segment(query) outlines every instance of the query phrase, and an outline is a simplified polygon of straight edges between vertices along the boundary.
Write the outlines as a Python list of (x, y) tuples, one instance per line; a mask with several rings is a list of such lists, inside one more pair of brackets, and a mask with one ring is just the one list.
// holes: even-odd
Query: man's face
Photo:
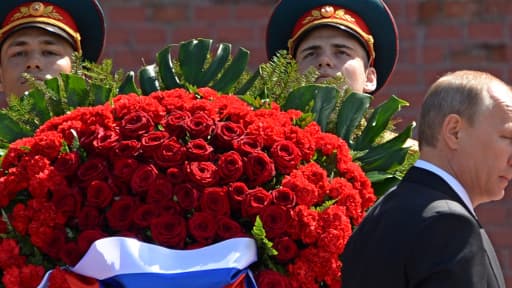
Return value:
[(71, 62), (73, 50), (68, 41), (58, 35), (39, 28), (26, 28), (13, 33), (3, 44), (0, 51), (0, 89), (6, 96), (13, 94), (20, 96), (30, 88), (26, 80), (22, 77), (22, 73), (27, 73), (39, 80), (42, 80), (56, 76), (62, 72), (67, 73), (71, 73)]
[(481, 203), (501, 199), (504, 194), (504, 190), (512, 177), (512, 92), (508, 87), (498, 82), (493, 82), (490, 86), (488, 91), (494, 101), (494, 106), (482, 112), (476, 117), (474, 125), (464, 124), (458, 135), (460, 144), (451, 163), (455, 176), (465, 188), (475, 206)]
[(367, 68), (368, 61), (365, 49), (362, 46), (351, 34), (338, 28), (329, 26), (321, 26), (310, 32), (299, 44), (297, 48), (295, 57), (299, 67), (300, 72), (304, 73), (308, 68), (313, 67), (317, 69), (320, 74), (318, 81), (322, 81), (335, 76), (339, 73), (343, 75), (353, 91), (361, 93), (362, 92), (369, 93), (376, 89), (376, 72), (373, 67)]

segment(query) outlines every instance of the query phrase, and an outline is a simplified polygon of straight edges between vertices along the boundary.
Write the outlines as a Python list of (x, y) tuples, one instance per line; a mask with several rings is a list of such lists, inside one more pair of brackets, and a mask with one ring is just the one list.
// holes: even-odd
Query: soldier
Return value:
[(37, 2), (25, 0), (1, 0), (0, 5), (0, 17), (1, 21), (0, 38), (0, 90), (4, 95), (0, 99), (0, 107), (6, 106), (6, 96), (11, 95), (22, 96), (30, 87), (22, 74), (26, 72), (38, 80), (42, 80), (56, 76), (60, 73), (71, 73), (72, 52), (76, 51), (82, 53), (83, 59), (94, 62), (98, 60), (102, 52), (105, 40), (105, 23), (102, 9), (96, 0), (47, 0), (43, 2)]
[(267, 27), (266, 49), (269, 59), (279, 50), (287, 50), (297, 61), (300, 72), (305, 72), (311, 65), (319, 71), (319, 81), (335, 76), (340, 73), (344, 76), (348, 84), (354, 92), (374, 93), (382, 87), (389, 77), (396, 63), (398, 55), (398, 35), (396, 26), (393, 16), (385, 4), (379, 0), (283, 0), (275, 7)]

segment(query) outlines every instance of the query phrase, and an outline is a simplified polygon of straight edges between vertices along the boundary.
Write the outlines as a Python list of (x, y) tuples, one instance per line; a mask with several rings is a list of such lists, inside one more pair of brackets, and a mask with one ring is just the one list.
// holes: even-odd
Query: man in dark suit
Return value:
[(43, 1), (21, 0), (1, 0), (0, 8), (0, 90), (5, 95), (0, 95), (0, 107), (6, 106), (5, 96), (22, 96), (24, 92), (30, 89), (29, 84), (21, 74), (26, 73), (40, 81), (56, 76), (60, 73), (70, 73), (72, 68), (71, 60), (73, 52), (81, 52), (84, 59), (93, 62), (98, 60), (102, 52), (105, 40), (105, 24), (103, 12), (97, 0), (47, 0)]
[(505, 188), (512, 177), (512, 92), (508, 85), (490, 74), (474, 71), (458, 71), (444, 76), (434, 83), (427, 93), (421, 111), (419, 127), (420, 160), (409, 170), (400, 184), (377, 202), (370, 210), (347, 243), (343, 255), (342, 279), (344, 288), (405, 287), (457, 287), (466, 288), (505, 287), (502, 271), (493, 248), (474, 211), (474, 207), (482, 203), (503, 198)]

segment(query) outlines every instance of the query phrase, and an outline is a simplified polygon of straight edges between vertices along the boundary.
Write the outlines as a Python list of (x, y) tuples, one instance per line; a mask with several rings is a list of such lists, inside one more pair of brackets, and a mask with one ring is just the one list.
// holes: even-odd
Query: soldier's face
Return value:
[(376, 70), (372, 67), (367, 67), (367, 58), (365, 49), (362, 46), (351, 34), (338, 28), (327, 26), (323, 26), (314, 29), (302, 40), (297, 48), (295, 57), (301, 72), (305, 72), (308, 68), (313, 67), (317, 69), (320, 74), (318, 80), (321, 81), (327, 78), (333, 77), (340, 73), (344, 76), (349, 86), (356, 92), (362, 92), (369, 93), (376, 89)]
[(28, 73), (38, 80), (42, 80), (56, 76), (61, 72), (70, 73), (72, 68), (71, 62), (73, 49), (67, 40), (58, 35), (39, 28), (26, 28), (12, 34), (3, 44), (1, 48), (0, 61), (0, 89), (6, 95), (13, 95), (21, 96), (30, 88), (26, 80), (22, 77), (22, 73)]

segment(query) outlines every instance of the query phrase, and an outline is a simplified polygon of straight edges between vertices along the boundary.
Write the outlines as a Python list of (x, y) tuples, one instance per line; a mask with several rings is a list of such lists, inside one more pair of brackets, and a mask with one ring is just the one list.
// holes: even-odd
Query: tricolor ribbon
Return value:
[[(101, 239), (93, 243), (88, 251), (76, 266), (68, 268), (74, 273), (96, 279), (98, 283), (91, 286), (88, 280), (86, 284), (81, 285), (79, 280), (69, 274), (68, 283), (73, 282), (72, 288), (115, 287), (135, 288), (152, 287), (223, 288), (257, 288), (248, 267), (257, 260), (257, 249), (255, 241), (250, 238), (235, 238), (198, 249), (188, 250), (174, 250), (128, 238), (120, 237), (111, 237)], [(40, 286), (40, 288), (46, 287), (45, 280)]]

